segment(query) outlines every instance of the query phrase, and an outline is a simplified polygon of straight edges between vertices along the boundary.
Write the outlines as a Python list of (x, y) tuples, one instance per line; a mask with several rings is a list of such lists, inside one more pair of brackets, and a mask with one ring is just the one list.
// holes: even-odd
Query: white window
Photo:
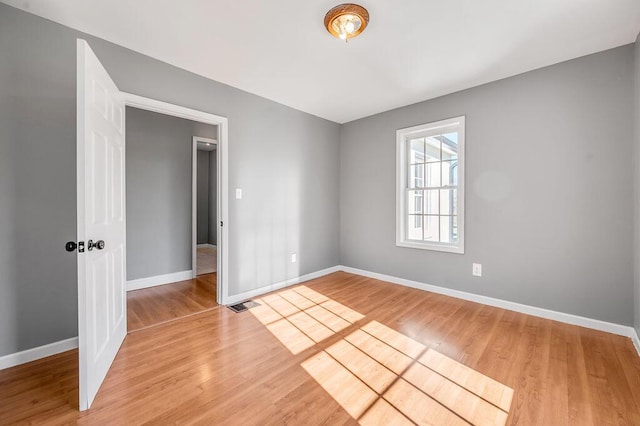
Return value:
[(396, 245), (406, 247), (443, 251), (457, 253), (464, 253), (464, 144), (465, 116), (398, 130), (397, 133), (397, 200)]

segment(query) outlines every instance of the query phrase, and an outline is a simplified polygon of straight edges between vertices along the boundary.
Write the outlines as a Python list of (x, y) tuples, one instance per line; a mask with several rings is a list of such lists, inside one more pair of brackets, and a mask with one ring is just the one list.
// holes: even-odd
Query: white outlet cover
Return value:
[(293, 263), (297, 262), (297, 254), (292, 254), (291, 257), (291, 262)]
[(478, 263), (473, 263), (472, 268), (472, 272), (473, 276), (481, 277), (482, 275), (482, 265)]
[(242, 199), (242, 189), (240, 188), (236, 188), (235, 193), (236, 199)]

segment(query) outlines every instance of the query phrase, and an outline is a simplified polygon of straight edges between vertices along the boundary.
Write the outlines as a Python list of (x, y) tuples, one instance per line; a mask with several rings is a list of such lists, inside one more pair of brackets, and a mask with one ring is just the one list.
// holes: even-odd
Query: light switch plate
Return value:
[(236, 199), (242, 199), (242, 189), (240, 188), (236, 188), (235, 193)]

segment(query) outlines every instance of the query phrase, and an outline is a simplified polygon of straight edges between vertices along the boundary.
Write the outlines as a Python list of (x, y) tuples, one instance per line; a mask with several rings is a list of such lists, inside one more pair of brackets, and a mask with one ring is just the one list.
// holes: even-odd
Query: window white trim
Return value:
[[(449, 119), (398, 130), (396, 134), (396, 246), (440, 251), (460, 254), (464, 254), (465, 231), (464, 223), (465, 177), (465, 115)], [(457, 202), (458, 230), (458, 243), (423, 242), (407, 239), (407, 185), (408, 168), (406, 139), (412, 138), (438, 135), (450, 129), (458, 132), (458, 198)]]

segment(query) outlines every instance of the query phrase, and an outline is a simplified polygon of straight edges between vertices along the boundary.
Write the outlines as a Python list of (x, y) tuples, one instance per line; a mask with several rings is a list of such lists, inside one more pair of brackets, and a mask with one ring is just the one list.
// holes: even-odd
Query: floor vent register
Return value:
[(233, 305), (229, 305), (228, 308), (237, 313), (243, 312), (251, 308), (258, 306), (260, 306), (260, 304), (252, 300), (248, 300), (248, 301), (243, 302)]

